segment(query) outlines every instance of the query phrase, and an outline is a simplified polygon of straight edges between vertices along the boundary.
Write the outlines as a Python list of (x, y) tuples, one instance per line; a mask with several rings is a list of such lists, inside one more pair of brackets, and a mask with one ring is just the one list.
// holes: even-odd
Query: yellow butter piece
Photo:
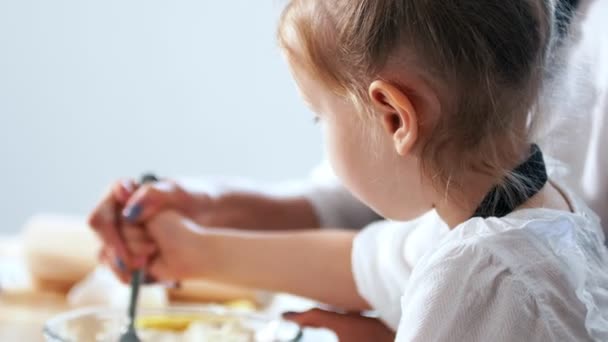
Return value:
[(192, 323), (202, 323), (212, 325), (220, 325), (236, 321), (236, 319), (232, 317), (227, 317), (209, 314), (209, 315), (198, 314), (196, 315), (153, 315), (140, 317), (137, 319), (136, 326), (139, 329), (146, 329), (166, 331), (172, 331), (179, 332), (187, 330)]
[[(137, 317), (136, 326), (139, 329), (145, 329), (167, 331), (181, 332), (187, 330), (191, 324), (197, 322), (212, 325), (221, 325), (237, 321), (237, 318), (211, 314), (193, 314), (189, 315), (148, 315)], [(256, 307), (255, 303), (249, 300), (235, 300), (224, 303), (226, 307), (242, 311), (255, 311)]]
[(235, 300), (224, 303), (224, 305), (230, 308), (248, 311), (255, 311), (256, 309), (256, 304), (250, 300)]

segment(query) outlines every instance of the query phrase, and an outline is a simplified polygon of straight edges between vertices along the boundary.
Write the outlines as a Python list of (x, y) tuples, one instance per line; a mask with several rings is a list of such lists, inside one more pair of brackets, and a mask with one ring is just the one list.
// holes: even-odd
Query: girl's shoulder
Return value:
[[(570, 333), (558, 323), (565, 320), (580, 324), (575, 330), (584, 335), (608, 337), (608, 328), (602, 323), (608, 321), (608, 295), (605, 290), (608, 286), (608, 251), (604, 245), (604, 237), (597, 217), (572, 196), (573, 213), (544, 209), (523, 209), (503, 218), (471, 219), (454, 229), (443, 238), (436, 249), (426, 255), (415, 267), (403, 303), (415, 301), (417, 297), (440, 298), (464, 308), (454, 315), (466, 315), (471, 312), (490, 310), (497, 298), (505, 299), (498, 307), (510, 306), (515, 311), (538, 312), (544, 327), (548, 331)], [(563, 309), (564, 305), (570, 309), (566, 313)]]
[(579, 247), (589, 250), (605, 251), (606, 238), (601, 227), (599, 217), (576, 195), (564, 186), (553, 183), (564, 195), (572, 208), (572, 212), (551, 209), (539, 208), (520, 209), (504, 217), (478, 218), (469, 219), (452, 230), (439, 244), (438, 250), (448, 250), (453, 247), (464, 246), (474, 247), (480, 253), (485, 252), (500, 255), (509, 260), (505, 252), (521, 249), (525, 246), (526, 250), (521, 250), (512, 257), (522, 256), (522, 251), (553, 254), (559, 250)]
[(523, 209), (501, 218), (473, 218), (463, 223), (448, 233), (439, 243), (436, 249), (427, 255), (418, 266), (431, 268), (448, 263), (453, 268), (459, 263), (470, 265), (478, 263), (487, 267), (505, 268), (516, 277), (526, 283), (538, 282), (545, 275), (550, 278), (550, 271), (570, 278), (569, 272), (580, 274), (580, 268), (593, 269), (595, 273), (601, 270), (606, 277), (608, 286), (608, 250), (605, 245), (605, 237), (598, 218), (585, 204), (574, 195), (565, 190), (574, 212), (569, 212), (550, 209)]
[[(570, 218), (559, 216), (550, 220), (532, 220), (522, 225), (505, 228), (508, 222), (485, 220), (475, 223), (486, 227), (475, 227), (476, 234), (464, 237), (449, 234), (435, 251), (429, 253), (415, 266), (401, 301), (402, 317), (399, 331), (407, 331), (423, 340), (503, 341), (516, 340), (575, 340), (579, 341), (608, 340), (608, 292), (608, 253), (594, 233), (573, 223)], [(496, 339), (496, 332), (505, 333)], [(434, 321), (443, 322), (436, 324), (425, 324)]]

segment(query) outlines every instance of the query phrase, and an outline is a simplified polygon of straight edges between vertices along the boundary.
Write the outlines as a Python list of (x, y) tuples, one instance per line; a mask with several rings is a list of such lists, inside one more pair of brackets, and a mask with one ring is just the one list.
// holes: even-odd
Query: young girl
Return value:
[[(348, 309), (365, 310), (372, 304), (390, 327), (397, 330), (397, 341), (485, 341), (608, 340), (608, 253), (597, 217), (564, 187), (548, 180), (541, 150), (532, 142), (539, 111), (538, 99), (555, 29), (553, 1), (537, 0), (489, 1), (354, 0), (291, 0), (282, 18), (278, 35), (303, 98), (319, 116), (334, 171), (358, 198), (387, 218), (407, 221), (434, 209), (449, 228), (437, 238), (441, 240), (417, 256), (410, 253), (416, 242), (409, 234), (397, 232), (389, 243), (377, 246), (382, 229), (369, 229), (353, 240), (352, 235), (339, 232), (262, 233), (229, 231), (202, 227), (170, 210), (138, 222), (146, 227), (124, 226), (122, 232), (129, 249), (128, 265), (135, 268), (148, 264), (147, 271), (157, 279), (209, 278), (304, 295)], [(393, 338), (384, 331), (375, 331), (365, 339), (377, 341)]]

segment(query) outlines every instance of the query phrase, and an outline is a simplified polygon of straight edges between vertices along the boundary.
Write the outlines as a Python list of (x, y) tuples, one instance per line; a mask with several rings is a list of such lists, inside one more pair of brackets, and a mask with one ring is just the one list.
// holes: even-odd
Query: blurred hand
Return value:
[[(141, 224), (147, 219), (159, 212), (166, 209), (175, 209), (187, 215), (193, 215), (197, 210), (196, 205), (202, 206), (204, 201), (211, 202), (209, 197), (200, 196), (196, 200), (176, 183), (171, 181), (160, 181), (155, 183), (140, 185), (132, 179), (123, 179), (114, 183), (90, 215), (89, 224), (99, 235), (103, 243), (102, 258), (116, 268), (130, 269), (138, 266), (142, 261), (136, 259), (134, 254), (125, 243), (125, 231), (131, 232), (135, 229), (141, 230)], [(136, 241), (140, 250), (144, 248), (142, 244), (146, 245), (145, 249), (152, 250), (154, 245), (148, 239), (142, 239)]]
[(395, 333), (380, 321), (376, 319), (366, 317), (356, 314), (344, 314), (327, 311), (320, 309), (315, 309), (301, 313), (288, 313), (284, 314), (284, 318), (295, 322), (304, 327), (325, 328), (329, 329), (335, 332), (340, 341), (349, 342), (365, 342), (372, 341), (376, 342), (391, 341), (395, 341)]
[(111, 255), (119, 258), (126, 258), (128, 254), (126, 247), (123, 241), (119, 227), (121, 226), (121, 212), (128, 200), (136, 189), (137, 185), (135, 181), (131, 179), (123, 179), (112, 184), (89, 216), (88, 223), (101, 239), (103, 244), (102, 255), (105, 259)]
[[(227, 227), (243, 229), (273, 230), (308, 229), (320, 226), (314, 210), (306, 198), (302, 197), (278, 198), (252, 192), (228, 192), (214, 198), (204, 193), (193, 193), (185, 190), (173, 181), (165, 180), (154, 183), (139, 185), (133, 180), (127, 179), (115, 182), (91, 214), (89, 218), (89, 223), (102, 239), (103, 244), (101, 259), (110, 265), (122, 281), (128, 281), (128, 275), (131, 270), (139, 268), (157, 250), (154, 239), (146, 235), (144, 227), (160, 213), (166, 210), (172, 210), (202, 227)], [(128, 245), (125, 242), (126, 238), (132, 242)]]
[[(161, 212), (149, 220), (144, 227), (132, 225), (127, 225), (123, 228), (125, 243), (135, 261), (135, 268), (145, 267), (147, 274), (156, 281), (173, 281), (191, 278), (196, 278), (202, 276), (213, 258), (213, 245), (206, 233), (206, 229), (201, 227), (191, 220), (174, 210), (167, 210)], [(128, 281), (130, 274), (123, 269), (114, 269), (124, 281)]]
[[(202, 278), (253, 288), (261, 288), (273, 291), (293, 293), (336, 306), (358, 311), (369, 309), (369, 304), (358, 294), (351, 270), (352, 246), (355, 232), (338, 230), (287, 232), (262, 232), (240, 231), (199, 225), (175, 210), (165, 210), (150, 218), (144, 226), (128, 225), (123, 226), (123, 235), (128, 249), (136, 261), (135, 268), (143, 268), (152, 281), (168, 283), (182, 280)], [(115, 267), (115, 271), (123, 281), (128, 281), (130, 274)], [(329, 265), (326, 260), (333, 260)]]

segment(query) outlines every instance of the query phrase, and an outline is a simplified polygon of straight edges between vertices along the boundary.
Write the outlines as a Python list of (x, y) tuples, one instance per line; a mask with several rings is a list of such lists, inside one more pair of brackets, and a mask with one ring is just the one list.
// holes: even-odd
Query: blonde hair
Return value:
[[(545, 67), (555, 28), (553, 0), (290, 0), (281, 17), (278, 33), (279, 43), (290, 59), (294, 59), (338, 94), (350, 99), (359, 109), (369, 111), (368, 85), (375, 79), (382, 78), (399, 86), (399, 80), (382, 71), (391, 63), (413, 62), (433, 85), (442, 90), (440, 99), (443, 115), (421, 147), (423, 167), (433, 172), (433, 179), (445, 185), (458, 182), (454, 175), (471, 168), (500, 179), (511, 176), (504, 168), (505, 160), (514, 160), (520, 156), (511, 155), (516, 148), (505, 148), (504, 143), (514, 147), (530, 142)], [(484, 163), (472, 163), (473, 159)]]

